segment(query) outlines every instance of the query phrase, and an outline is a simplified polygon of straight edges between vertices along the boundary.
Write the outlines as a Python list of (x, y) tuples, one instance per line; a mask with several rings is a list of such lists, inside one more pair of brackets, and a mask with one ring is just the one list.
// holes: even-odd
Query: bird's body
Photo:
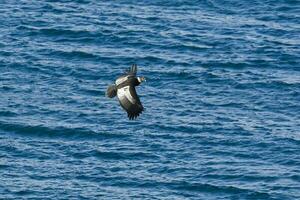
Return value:
[(128, 72), (124, 75), (116, 79), (115, 84), (108, 87), (107, 92), (107, 96), (111, 98), (115, 97), (116, 95), (118, 99), (121, 106), (127, 113), (130, 120), (134, 119), (140, 115), (144, 109), (136, 92), (135, 87), (139, 85), (141, 82), (145, 80), (145, 78), (141, 77), (136, 77), (137, 66), (133, 65)]

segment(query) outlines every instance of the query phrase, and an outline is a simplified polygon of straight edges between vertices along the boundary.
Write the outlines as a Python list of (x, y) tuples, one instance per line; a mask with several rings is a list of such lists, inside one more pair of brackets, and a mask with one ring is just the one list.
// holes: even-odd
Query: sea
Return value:
[[(300, 0), (292, 0), (117, 0), (106, 1), (100, 0), (0, 0), (0, 199), (140, 199), (251, 200), (300, 200)], [(107, 88), (133, 64), (138, 64), (138, 76), (145, 76), (147, 81), (136, 88), (145, 110), (136, 120), (129, 120), (126, 113), (120, 106), (116, 98), (110, 99), (104, 96)]]

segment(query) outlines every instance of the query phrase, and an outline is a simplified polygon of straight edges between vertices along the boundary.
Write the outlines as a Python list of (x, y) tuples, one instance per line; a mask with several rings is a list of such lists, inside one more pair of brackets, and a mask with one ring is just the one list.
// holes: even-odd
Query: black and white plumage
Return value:
[(137, 65), (133, 64), (131, 67), (124, 75), (116, 79), (115, 84), (109, 86), (107, 90), (106, 95), (110, 98), (117, 96), (117, 97), (122, 108), (127, 112), (128, 116), (129, 119), (132, 120), (136, 118), (142, 113), (144, 109), (138, 96), (135, 87), (138, 86), (141, 82), (145, 81), (145, 77), (136, 77), (137, 69)]

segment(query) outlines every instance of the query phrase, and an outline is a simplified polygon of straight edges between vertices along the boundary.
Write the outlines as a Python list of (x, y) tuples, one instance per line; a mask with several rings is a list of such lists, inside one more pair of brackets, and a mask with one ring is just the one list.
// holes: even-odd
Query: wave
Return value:
[(66, 29), (62, 27), (43, 28), (39, 28), (34, 26), (24, 25), (19, 25), (17, 28), (17, 30), (22, 31), (28, 31), (29, 33), (29, 35), (34, 36), (38, 35), (40, 36), (44, 35), (45, 36), (63, 37), (68, 38), (87, 38), (92, 37), (90, 38), (96, 37), (100, 37), (104, 36), (100, 33), (98, 32), (93, 32), (85, 30), (78, 30)]
[(271, 198), (271, 195), (267, 193), (263, 192), (259, 192), (254, 190), (247, 189), (243, 189), (235, 186), (221, 186), (210, 184), (195, 183), (185, 182), (181, 182), (174, 184), (170, 184), (174, 189), (186, 191), (204, 192), (215, 193), (221, 193), (234, 194), (240, 196), (244, 196), (247, 198), (253, 197), (260, 198), (268, 199)]
[(79, 140), (85, 140), (104, 139), (123, 138), (127, 136), (125, 134), (107, 133), (103, 132), (99, 133), (89, 129), (85, 128), (78, 128), (56, 127), (48, 127), (41, 125), (35, 125), (37, 126), (22, 124), (14, 124), (10, 123), (0, 122), (0, 130), (6, 131), (12, 133), (20, 135), (35, 137), (43, 137), (55, 139), (60, 138)]
[(165, 79), (180, 80), (184, 79), (191, 80), (195, 80), (200, 78), (200, 75), (196, 73), (185, 70), (167, 71), (166, 70), (154, 71), (150, 70), (152, 71), (146, 71), (146, 74), (150, 76), (150, 80), (167, 80)]
[(95, 96), (105, 96), (105, 91), (101, 90), (92, 89), (80, 88), (80, 92), (81, 92), (88, 95)]
[(73, 154), (74, 157), (78, 158), (95, 157), (100, 159), (109, 160), (146, 160), (153, 159), (158, 160), (159, 158), (159, 157), (152, 153), (140, 152), (130, 152), (121, 150), (117, 151), (106, 151), (92, 150), (92, 151), (76, 153)]
[[(237, 83), (235, 84), (235, 88), (240, 89), (256, 89), (261, 88), (259, 89), (264, 89), (264, 90), (268, 88), (269, 89), (293, 89), (293, 88), (297, 89), (300, 87), (300, 83), (296, 82), (282, 81), (274, 80), (270, 80), (272, 81), (261, 81), (242, 83)], [(295, 92), (297, 93), (296, 90)]]
[(52, 53), (49, 53), (53, 56), (57, 56), (65, 58), (74, 59), (95, 59), (99, 60), (100, 58), (96, 55), (95, 54), (82, 51), (76, 50), (78, 51), (70, 51), (54, 50), (49, 51)]
[(10, 111), (0, 111), (0, 116), (3, 117), (10, 117), (17, 116), (17, 113)]
[(62, 3), (62, 2), (65, 3), (71, 3), (75, 2), (73, 3), (84, 4), (88, 4), (92, 2), (92, 0), (46, 0), (46, 2), (50, 2), (51, 3), (55, 2)]

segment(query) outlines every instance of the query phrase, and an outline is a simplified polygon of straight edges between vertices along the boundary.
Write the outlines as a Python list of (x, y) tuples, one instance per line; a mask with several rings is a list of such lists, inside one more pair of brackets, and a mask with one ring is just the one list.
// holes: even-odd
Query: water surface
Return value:
[[(300, 107), (300, 55), (300, 1), (285, 0), (239, 1), (234, 0), (164, 1), (98, 1), (94, 0), (56, 1), (11, 1), (0, 1), (0, 182), (0, 197), (4, 199), (228, 199), (300, 199)], [(106, 87), (129, 66), (135, 62), (139, 65), (139, 74), (147, 76), (147, 82), (137, 89), (146, 111), (137, 121), (129, 121), (116, 100), (106, 99), (105, 94)]]

